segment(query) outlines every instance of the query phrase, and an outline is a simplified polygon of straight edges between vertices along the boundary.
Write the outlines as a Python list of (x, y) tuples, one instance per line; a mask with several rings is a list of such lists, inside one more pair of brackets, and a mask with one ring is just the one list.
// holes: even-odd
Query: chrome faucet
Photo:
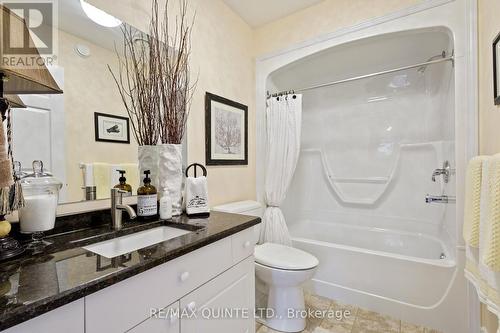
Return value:
[(128, 192), (115, 188), (111, 188), (111, 205), (112, 227), (115, 230), (120, 230), (122, 227), (122, 211), (126, 211), (131, 219), (135, 219), (137, 216), (134, 210), (131, 206), (123, 204), (123, 194)]
[(439, 196), (435, 196), (427, 194), (425, 199), (426, 203), (442, 203), (446, 204), (451, 203), (455, 203), (456, 201), (456, 197), (452, 196), (443, 195)]
[(436, 176), (443, 175), (443, 179), (446, 184), (447, 182), (448, 184), (451, 173), (452, 172), (451, 167), (448, 161), (446, 161), (443, 163), (443, 167), (439, 169), (435, 169), (432, 175), (432, 181), (435, 182), (436, 180)]

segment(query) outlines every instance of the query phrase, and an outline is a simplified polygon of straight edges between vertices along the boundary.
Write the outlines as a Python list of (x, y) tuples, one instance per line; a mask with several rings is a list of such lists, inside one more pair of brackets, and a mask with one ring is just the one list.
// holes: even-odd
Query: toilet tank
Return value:
[[(213, 207), (211, 210), (214, 211), (230, 213), (254, 216), (262, 218), (264, 209), (263, 205), (259, 202), (250, 200), (245, 201), (231, 202)], [(260, 233), (260, 224), (254, 226), (254, 231), (255, 235), (254, 239), (256, 244), (258, 242)]]

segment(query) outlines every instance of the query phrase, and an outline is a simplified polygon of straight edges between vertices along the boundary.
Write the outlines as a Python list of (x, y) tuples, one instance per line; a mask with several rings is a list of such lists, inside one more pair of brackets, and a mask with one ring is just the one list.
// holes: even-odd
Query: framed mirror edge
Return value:
[(498, 62), (500, 58), (500, 54), (498, 54), (498, 49), (500, 41), (500, 33), (498, 33), (498, 34), (495, 38), (492, 45), (493, 55), (493, 80), (494, 100), (494, 104), (496, 105), (500, 105), (500, 85), (498, 81), (500, 77), (500, 73), (497, 72), (500, 71), (500, 67), (498, 63)]

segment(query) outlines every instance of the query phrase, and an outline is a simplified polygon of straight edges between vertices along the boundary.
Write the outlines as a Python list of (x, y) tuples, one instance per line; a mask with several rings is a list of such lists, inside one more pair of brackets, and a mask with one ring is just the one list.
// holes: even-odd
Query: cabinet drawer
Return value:
[(105, 332), (109, 333), (126, 331), (150, 317), (151, 309), (161, 309), (178, 300), (183, 296), (230, 267), (232, 263), (231, 252), (231, 238), (226, 238), (215, 243), (208, 245), (190, 253), (137, 275), (90, 295), (85, 298), (85, 312), (86, 333), (98, 333)]
[(254, 254), (255, 240), (254, 227), (251, 227), (236, 234), (232, 236), (232, 252), (233, 264), (235, 264), (250, 256)]
[(255, 283), (254, 258), (251, 256), (181, 299), (180, 304), (181, 311), (196, 314), (181, 319), (181, 333), (251, 333), (255, 332), (254, 308), (255, 306)]
[(29, 332), (46, 333), (65, 333), (69, 332), (76, 333), (84, 333), (84, 303), (83, 299), (81, 299), (65, 305), (27, 321), (3, 331), (1, 333), (25, 333)]
[(128, 333), (179, 333), (180, 331), (179, 306), (179, 302), (177, 302), (159, 312), (157, 316), (152, 317), (141, 323), (127, 332)]

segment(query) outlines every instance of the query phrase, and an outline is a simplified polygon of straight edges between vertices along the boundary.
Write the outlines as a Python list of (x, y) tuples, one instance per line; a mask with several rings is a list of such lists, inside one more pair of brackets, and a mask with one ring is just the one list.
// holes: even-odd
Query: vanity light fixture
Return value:
[(81, 7), (89, 19), (98, 24), (102, 26), (111, 28), (119, 26), (122, 24), (122, 21), (100, 9), (90, 4), (84, 0), (80, 0)]

